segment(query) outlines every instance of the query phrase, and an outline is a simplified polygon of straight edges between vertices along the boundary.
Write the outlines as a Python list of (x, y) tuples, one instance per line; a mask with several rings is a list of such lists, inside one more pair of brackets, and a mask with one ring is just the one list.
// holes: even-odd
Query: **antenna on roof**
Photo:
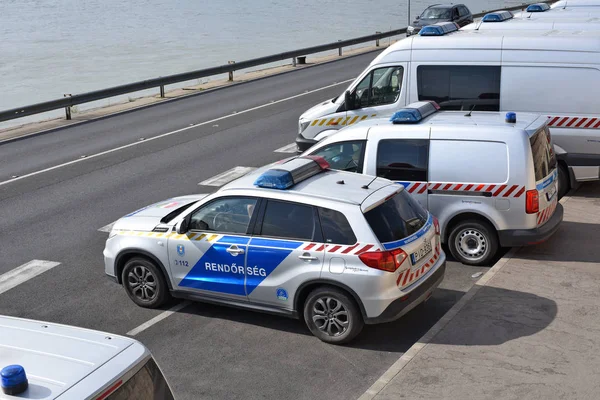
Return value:
[(476, 28), (475, 31), (478, 31), (480, 27), (483, 22), (483, 18), (482, 18)]
[(471, 117), (472, 111), (475, 109), (476, 105), (477, 104), (473, 104), (473, 105), (468, 113), (463, 116), (467, 117)]
[(534, 12), (530, 12), (529, 16), (526, 18), (530, 19), (533, 13)]
[(367, 185), (364, 185), (360, 188), (365, 189), (369, 189), (369, 187), (377, 178), (378, 177), (374, 177)]
[(567, 5), (567, 1), (565, 1), (565, 5), (564, 5), (563, 9), (566, 9)]

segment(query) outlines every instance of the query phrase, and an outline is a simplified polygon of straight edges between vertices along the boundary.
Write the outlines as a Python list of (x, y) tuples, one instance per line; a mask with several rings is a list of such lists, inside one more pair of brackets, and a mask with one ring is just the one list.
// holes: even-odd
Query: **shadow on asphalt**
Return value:
[(528, 293), (485, 286), (480, 288), (475, 296), (454, 318), (431, 342), (438, 344), (465, 346), (490, 346), (499, 345), (512, 340), (536, 334), (549, 326), (557, 315), (557, 305), (553, 300)]
[(587, 198), (600, 199), (600, 191), (598, 190), (600, 183), (596, 182), (587, 182), (582, 184), (572, 196), (572, 197), (577, 198)]

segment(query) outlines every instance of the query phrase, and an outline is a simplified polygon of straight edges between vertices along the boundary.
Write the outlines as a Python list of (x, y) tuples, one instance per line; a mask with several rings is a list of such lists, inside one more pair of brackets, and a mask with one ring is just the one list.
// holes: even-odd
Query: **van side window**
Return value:
[(427, 171), (429, 147), (429, 140), (423, 139), (395, 139), (391, 140), (382, 140), (378, 143), (377, 158), (377, 176), (389, 179), (395, 181), (427, 181)]
[(403, 67), (399, 66), (392, 66), (394, 67), (379, 68), (372, 71), (358, 84), (354, 93), (354, 106), (350, 109), (356, 109), (371, 106), (376, 106), (395, 103), (398, 100), (401, 90), (403, 78)]
[(362, 173), (364, 151), (365, 141), (347, 141), (345, 142), (339, 142), (328, 145), (310, 154), (310, 155), (321, 156), (329, 163), (332, 169), (347, 171), (352, 172)]
[(464, 66), (422, 65), (417, 67), (417, 77), (418, 97), (419, 101), (428, 100), (434, 100), (439, 104), (442, 110), (470, 110), (475, 106), (474, 111), (500, 111), (500, 86), (501, 66)]

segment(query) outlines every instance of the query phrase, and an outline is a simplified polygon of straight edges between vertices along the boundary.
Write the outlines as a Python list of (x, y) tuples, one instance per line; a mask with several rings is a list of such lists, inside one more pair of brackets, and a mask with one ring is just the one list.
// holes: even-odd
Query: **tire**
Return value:
[[(342, 290), (332, 287), (319, 287), (311, 292), (306, 299), (303, 312), (305, 321), (312, 334), (324, 342), (332, 344), (342, 344), (350, 342), (353, 339), (362, 331), (364, 324), (362, 316), (354, 300)], [(338, 313), (337, 317), (333, 312)], [(331, 319), (326, 318), (329, 315)]]
[[(133, 302), (142, 307), (147, 308), (158, 308), (167, 302), (171, 297), (164, 277), (161, 270), (152, 262), (147, 259), (139, 257), (134, 257), (125, 264), (122, 274), (122, 281), (126, 292)], [(139, 283), (142, 287), (133, 288), (135, 283)]]
[(455, 259), (460, 262), (467, 265), (479, 266), (488, 265), (497, 253), (499, 248), (498, 238), (494, 228), (488, 223), (476, 220), (466, 220), (453, 227), (449, 235), (448, 246), (450, 251)]
[(567, 194), (570, 188), (570, 183), (569, 174), (567, 168), (563, 165), (559, 163), (558, 170), (558, 201)]

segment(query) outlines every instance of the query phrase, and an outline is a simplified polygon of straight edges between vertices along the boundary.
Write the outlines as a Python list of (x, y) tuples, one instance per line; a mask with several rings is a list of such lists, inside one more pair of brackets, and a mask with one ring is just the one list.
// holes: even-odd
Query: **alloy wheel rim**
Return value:
[(314, 302), (312, 313), (312, 319), (318, 329), (329, 336), (334, 337), (341, 336), (348, 331), (350, 324), (349, 314), (344, 304), (334, 297), (325, 296), (327, 297), (321, 297)]
[(157, 295), (157, 282), (154, 274), (146, 267), (141, 265), (137, 265), (132, 268), (128, 274), (127, 279), (128, 286), (132, 294), (137, 298), (145, 302), (153, 301)]

